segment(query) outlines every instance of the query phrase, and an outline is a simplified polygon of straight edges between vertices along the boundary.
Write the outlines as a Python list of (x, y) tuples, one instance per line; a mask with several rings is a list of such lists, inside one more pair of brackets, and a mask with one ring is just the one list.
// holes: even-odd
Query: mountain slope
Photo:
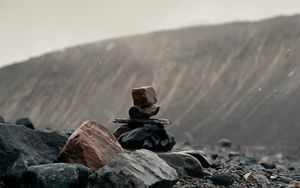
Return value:
[(153, 85), (157, 91), (161, 111), (158, 116), (172, 120), (174, 124), (167, 128), (176, 135), (177, 140), (195, 140), (199, 143), (215, 143), (219, 138), (227, 137), (240, 144), (250, 144), (293, 145), (300, 146), (298, 139), (300, 131), (300, 95), (299, 91), (300, 81), (300, 15), (290, 17), (280, 17), (253, 23), (236, 23), (213, 26), (205, 26), (158, 32), (109, 40), (80, 46), (48, 54), (0, 69), (0, 88), (1, 92), (0, 105), (0, 114), (10, 120), (20, 116), (30, 116), (40, 129), (57, 129), (62, 130), (76, 127), (86, 119), (91, 119), (101, 122), (112, 129), (114, 127), (111, 122), (116, 117), (128, 117), (127, 112), (132, 102), (130, 94), (131, 88), (144, 85)]

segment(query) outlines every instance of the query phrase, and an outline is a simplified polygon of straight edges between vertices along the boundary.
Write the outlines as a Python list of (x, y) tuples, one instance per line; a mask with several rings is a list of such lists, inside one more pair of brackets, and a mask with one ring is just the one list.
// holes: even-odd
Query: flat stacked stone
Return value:
[(157, 99), (155, 89), (151, 86), (144, 86), (146, 87), (133, 88), (132, 90), (133, 106), (131, 106), (128, 112), (130, 118), (122, 118), (116, 119), (112, 122), (123, 124), (119, 128), (115, 130), (113, 134), (119, 141), (123, 148), (130, 149), (147, 149), (155, 151), (167, 151), (171, 150), (175, 143), (174, 137), (170, 134), (164, 129), (164, 125), (168, 125), (172, 123), (166, 119), (161, 119), (151, 118), (159, 112), (160, 108), (157, 104)]

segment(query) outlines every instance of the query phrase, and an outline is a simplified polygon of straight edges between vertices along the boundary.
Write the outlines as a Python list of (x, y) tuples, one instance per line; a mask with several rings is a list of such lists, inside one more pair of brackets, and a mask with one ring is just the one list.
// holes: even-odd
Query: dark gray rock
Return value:
[(122, 118), (118, 118), (113, 120), (113, 123), (118, 123), (127, 124), (129, 127), (134, 128), (140, 127), (144, 125), (145, 124), (150, 124), (163, 126), (164, 125), (169, 125), (172, 123), (167, 119), (158, 119), (154, 118), (146, 119), (138, 119)]
[(123, 133), (118, 139), (123, 148), (128, 149), (148, 149), (154, 151), (167, 151), (171, 150), (176, 143), (173, 135), (167, 133), (163, 126), (147, 124), (142, 127), (137, 128), (131, 131)]
[(181, 153), (185, 153), (193, 156), (194, 157), (201, 163), (202, 167), (207, 168), (209, 168), (211, 166), (210, 162), (206, 157), (204, 153), (204, 152), (197, 150), (192, 150), (188, 151), (181, 151)]
[(88, 184), (87, 188), (124, 188), (122, 187), (131, 188), (147, 188), (145, 187), (159, 188), (163, 187), (165, 188), (172, 187), (177, 181), (178, 177), (176, 171), (171, 167), (156, 154), (148, 150), (139, 150), (129, 153), (124, 153), (120, 154), (111, 161), (105, 166), (97, 171), (89, 177)]
[(285, 176), (278, 176), (276, 180), (282, 182), (287, 183), (287, 184), (293, 181), (293, 179)]
[(27, 117), (24, 117), (17, 119), (15, 123), (17, 125), (22, 125), (30, 129), (35, 129), (33, 124), (31, 120)]
[(5, 123), (5, 119), (1, 116), (0, 117), (0, 123), (4, 124)]
[(158, 105), (153, 105), (151, 106), (146, 108), (142, 108), (137, 106), (133, 106), (129, 109), (128, 113), (129, 113), (130, 118), (135, 119), (147, 119), (151, 117), (156, 115), (159, 112), (160, 108)]
[(234, 182), (234, 177), (229, 173), (214, 173), (212, 177), (212, 180), (214, 184), (219, 185), (228, 186), (233, 184)]
[(33, 166), (29, 167), (27, 171), (22, 175), (22, 183), (25, 188), (85, 188), (86, 186), (89, 175), (92, 173), (88, 168), (80, 164), (55, 163), (56, 164), (50, 164)]
[(203, 173), (201, 163), (194, 157), (188, 154), (179, 152), (172, 152), (170, 153), (164, 153), (158, 154), (160, 158), (161, 158), (168, 164), (175, 169), (177, 173), (180, 178), (191, 177), (203, 177), (204, 174)]
[(57, 158), (57, 154), (60, 148), (63, 147), (68, 137), (64, 134), (56, 132), (43, 132), (29, 129), (23, 126), (11, 125), (4, 125), (0, 127), (0, 181), (2, 181), (9, 187), (14, 187), (18, 182), (21, 177), (22, 173), (30, 166), (42, 164), (52, 163)]
[(276, 165), (272, 163), (260, 163), (264, 168), (269, 169), (275, 169), (276, 167)]

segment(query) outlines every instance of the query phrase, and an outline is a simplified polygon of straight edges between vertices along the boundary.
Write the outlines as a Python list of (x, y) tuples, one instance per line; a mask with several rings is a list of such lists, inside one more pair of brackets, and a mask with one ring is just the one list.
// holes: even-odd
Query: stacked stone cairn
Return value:
[(119, 128), (115, 130), (113, 134), (118, 140), (122, 147), (126, 149), (146, 149), (154, 151), (167, 151), (171, 150), (176, 143), (173, 135), (172, 135), (166, 131), (164, 126), (171, 124), (167, 119), (159, 119), (151, 118), (159, 112), (160, 108), (157, 104), (157, 99), (155, 89), (151, 86), (146, 86), (132, 89), (133, 105), (129, 110), (129, 114), (130, 118), (120, 119), (115, 119), (114, 122), (115, 123), (123, 124)]

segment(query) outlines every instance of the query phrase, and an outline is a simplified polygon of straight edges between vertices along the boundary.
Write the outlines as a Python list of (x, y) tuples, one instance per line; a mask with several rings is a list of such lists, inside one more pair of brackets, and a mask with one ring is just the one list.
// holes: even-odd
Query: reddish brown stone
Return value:
[(136, 106), (143, 108), (146, 108), (151, 106), (157, 103), (157, 100), (155, 91), (153, 87), (151, 86), (144, 86), (146, 87), (134, 88), (132, 90), (133, 104)]
[(115, 137), (103, 126), (92, 121), (86, 121), (70, 136), (66, 144), (59, 153), (58, 160), (62, 162), (71, 163), (80, 163), (88, 167), (92, 170), (95, 171), (107, 164), (111, 159), (119, 153), (124, 152), (121, 146)]

